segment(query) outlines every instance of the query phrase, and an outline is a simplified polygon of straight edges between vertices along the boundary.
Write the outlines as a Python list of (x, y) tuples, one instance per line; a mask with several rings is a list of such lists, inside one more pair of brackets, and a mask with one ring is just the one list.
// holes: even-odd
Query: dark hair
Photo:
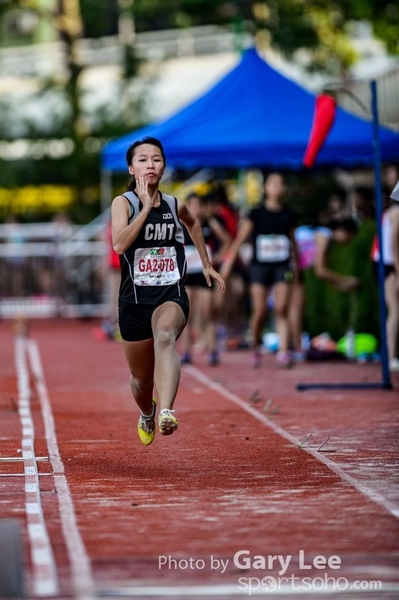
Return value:
[(340, 199), (342, 203), (345, 203), (346, 199), (346, 191), (342, 188), (334, 188), (330, 193), (328, 197), (328, 201), (329, 200), (334, 196)]
[(358, 226), (355, 220), (349, 217), (344, 218), (331, 220), (328, 226), (331, 230), (342, 229), (350, 233), (356, 233), (358, 229)]
[[(162, 144), (158, 139), (153, 137), (148, 136), (136, 141), (130, 145), (126, 153), (126, 160), (128, 167), (131, 165), (133, 158), (138, 147), (144, 144), (150, 144), (157, 147), (160, 151), (165, 165), (166, 165), (166, 159), (164, 151)], [(134, 176), (132, 176), (130, 181), (127, 186), (127, 191), (134, 191), (136, 185), (136, 181)]]
[(207, 195), (210, 199), (218, 204), (223, 205), (228, 205), (229, 201), (225, 185), (221, 181), (217, 181), (212, 184), (212, 186), (210, 191)]
[(185, 198), (185, 202), (189, 202), (192, 199), (196, 198), (200, 199), (201, 198), (199, 194), (194, 191), (190, 191)]

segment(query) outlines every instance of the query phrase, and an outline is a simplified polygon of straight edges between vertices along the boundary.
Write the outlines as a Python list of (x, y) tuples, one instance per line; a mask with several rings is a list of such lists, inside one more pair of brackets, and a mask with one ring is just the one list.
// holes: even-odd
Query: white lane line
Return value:
[[(21, 457), (1, 457), (0, 460), (0, 462), (19, 462), (25, 460)], [(36, 462), (43, 461), (47, 461), (48, 459), (48, 457), (42, 457), (36, 456), (35, 458)]]
[[(286, 439), (296, 446), (299, 444), (299, 440), (274, 422), (266, 417), (250, 406), (242, 399), (219, 384), (213, 381), (195, 367), (187, 365), (184, 370), (204, 385), (213, 390), (218, 392), (226, 398), (234, 403), (278, 434)], [(359, 481), (344, 471), (340, 466), (323, 454), (312, 448), (306, 447), (300, 448), (306, 451), (328, 467), (334, 473), (343, 480), (352, 486), (369, 499), (381, 506), (395, 517), (399, 519), (399, 506), (386, 498), (380, 493)]]
[(59, 450), (55, 428), (55, 424), (38, 346), (35, 340), (31, 339), (28, 342), (28, 351), (31, 369), (35, 379), (35, 383), (40, 403), (50, 461), (54, 472), (54, 479), (58, 497), (61, 525), (71, 567), (72, 584), (76, 599), (80, 600), (93, 598), (94, 583), (92, 574), (90, 561), (83, 542), (78, 526), (72, 498), (66, 477), (64, 473), (64, 467)]
[(14, 350), (18, 392), (18, 409), (22, 431), (22, 440), (21, 445), (25, 479), (25, 504), (27, 527), (32, 568), (32, 583), (34, 595), (38, 597), (49, 596), (56, 596), (59, 592), (59, 588), (57, 572), (54, 556), (44, 518), (41, 502), (39, 478), (36, 461), (34, 447), (35, 438), (33, 421), (30, 406), (31, 394), (29, 372), (26, 357), (26, 338), (16, 337)]
[[(16, 474), (0, 474), (0, 477), (25, 477), (25, 473), (18, 473)], [(39, 477), (44, 476), (53, 476), (53, 474), (51, 473), (38, 473)]]

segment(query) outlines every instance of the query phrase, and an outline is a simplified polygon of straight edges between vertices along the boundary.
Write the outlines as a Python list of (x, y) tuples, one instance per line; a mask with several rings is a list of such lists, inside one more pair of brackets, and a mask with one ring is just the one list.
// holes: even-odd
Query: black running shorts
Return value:
[[(151, 339), (153, 335), (151, 324), (152, 315), (159, 305), (155, 304), (137, 304), (119, 301), (119, 326), (122, 339), (126, 341), (141, 341)], [(187, 323), (189, 312), (189, 301), (187, 296), (183, 296), (171, 300), (179, 305), (182, 309)]]
[(211, 279), (212, 286), (208, 286), (207, 282), (203, 274), (201, 273), (194, 273), (190, 274), (187, 274), (186, 278), (185, 279), (185, 286), (192, 287), (198, 287), (205, 288), (211, 290), (212, 290), (213, 285), (213, 281)]
[(266, 287), (270, 287), (279, 282), (291, 283), (293, 279), (293, 274), (288, 261), (280, 263), (251, 264), (249, 268), (250, 284), (257, 283)]
[[(387, 278), (391, 273), (395, 273), (395, 266), (390, 264), (384, 264), (384, 277)], [(379, 271), (379, 263), (375, 261), (373, 263), (373, 271), (375, 279), (378, 281)]]

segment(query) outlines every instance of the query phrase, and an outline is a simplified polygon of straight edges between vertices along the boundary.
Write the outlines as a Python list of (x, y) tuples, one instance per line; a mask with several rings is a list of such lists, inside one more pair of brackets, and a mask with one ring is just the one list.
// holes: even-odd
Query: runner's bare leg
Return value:
[(130, 383), (130, 387), (134, 398), (142, 414), (149, 415), (152, 413), (152, 402), (154, 383), (154, 340), (151, 338), (147, 340), (131, 342), (123, 341), (124, 352), (131, 372)]
[(160, 410), (165, 409), (172, 409), (179, 385), (181, 369), (180, 360), (176, 350), (175, 343), (186, 325), (186, 320), (183, 311), (177, 303), (173, 302), (166, 302), (157, 308), (154, 312), (152, 319), (152, 324), (154, 339), (154, 355), (155, 359), (154, 376), (155, 387), (158, 395), (158, 403)]

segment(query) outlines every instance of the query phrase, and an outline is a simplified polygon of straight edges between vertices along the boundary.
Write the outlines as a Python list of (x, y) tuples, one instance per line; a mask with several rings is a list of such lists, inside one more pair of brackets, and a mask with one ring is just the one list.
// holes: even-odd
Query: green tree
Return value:
[(399, 0), (341, 0), (338, 4), (345, 21), (366, 21), (372, 24), (374, 35), (378, 38), (385, 42), (387, 51), (392, 54), (399, 54), (399, 37), (398, 33), (399, 15)]
[[(78, 185), (81, 206), (89, 195), (88, 189), (99, 181), (99, 152), (89, 152), (86, 147), (92, 138), (105, 139), (122, 134), (144, 124), (146, 119), (143, 109), (142, 97), (131, 93), (141, 63), (134, 44), (134, 32), (213, 24), (251, 32), (259, 43), (274, 48), (288, 58), (305, 56), (309, 69), (326, 71), (339, 75), (354, 63), (356, 55), (350, 42), (349, 34), (352, 24), (365, 20), (372, 24), (374, 34), (385, 42), (387, 49), (394, 54), (399, 52), (397, 29), (399, 10), (399, 0), (336, 0), (329, 2), (318, 0), (268, 0), (262, 1), (238, 0), (110, 0), (0, 0), (0, 27), (3, 33), (9, 18), (26, 11), (53, 26), (54, 35), (64, 41), (66, 72), (64, 81), (58, 74), (42, 81), (35, 100), (43, 103), (46, 119), (40, 123), (24, 115), (15, 119), (13, 106), (3, 96), (0, 100), (0, 138), (9, 139), (20, 137), (36, 138), (67, 137), (74, 141), (74, 153), (66, 159), (2, 163), (0, 171), (0, 185), (52, 182), (57, 178), (59, 182)], [(119, 92), (119, 108), (102, 105), (87, 115), (82, 102), (82, 66), (77, 60), (76, 46), (82, 38), (121, 34), (122, 28), (124, 49), (123, 75)], [(27, 43), (26, 32), (17, 42)], [(49, 98), (56, 99), (57, 109), (49, 102)], [(3, 43), (9, 39), (7, 35), (3, 35)]]
[[(0, 137), (7, 140), (19, 138), (38, 139), (67, 138), (73, 141), (73, 153), (66, 158), (54, 159), (3, 161), (0, 176), (0, 186), (9, 187), (16, 185), (55, 183), (73, 185), (77, 192), (77, 201), (74, 210), (76, 220), (83, 223), (99, 212), (99, 158), (100, 140), (123, 134), (133, 128), (144, 124), (141, 96), (131, 92), (141, 61), (136, 55), (134, 46), (126, 44), (124, 48), (124, 68), (118, 91), (121, 100), (111, 108), (103, 104), (88, 114), (84, 106), (81, 80), (84, 68), (79, 61), (77, 47), (87, 30), (93, 31), (99, 22), (93, 20), (95, 5), (89, 1), (81, 3), (77, 0), (59, 0), (44, 3), (40, 0), (19, 0), (12, 2), (2, 2), (3, 16), (7, 14), (7, 6), (10, 10), (21, 9), (34, 11), (39, 18), (51, 19), (57, 38), (63, 42), (65, 74), (55, 73), (39, 82), (39, 90), (28, 98), (40, 108), (47, 118), (35, 119), (24, 114), (15, 119), (13, 108), (14, 98), (3, 96), (0, 100)], [(84, 5), (88, 25), (84, 23), (80, 9)], [(96, 31), (99, 35), (105, 33), (98, 27)], [(97, 151), (92, 150), (97, 140)]]
[(301, 50), (307, 51), (309, 69), (337, 72), (347, 69), (356, 61), (356, 55), (349, 38), (350, 24), (354, 22), (367, 21), (372, 24), (374, 35), (384, 41), (389, 52), (399, 53), (398, 29), (399, 11), (399, 0), (337, 0), (330, 2), (323, 0), (270, 0), (254, 2), (249, 0), (239, 0), (227, 2), (223, 0), (170, 0), (166, 3), (162, 0), (135, 0), (133, 9), (137, 31), (143, 31), (208, 24), (229, 25), (241, 25), (256, 35), (259, 44), (269, 45), (290, 59)]

